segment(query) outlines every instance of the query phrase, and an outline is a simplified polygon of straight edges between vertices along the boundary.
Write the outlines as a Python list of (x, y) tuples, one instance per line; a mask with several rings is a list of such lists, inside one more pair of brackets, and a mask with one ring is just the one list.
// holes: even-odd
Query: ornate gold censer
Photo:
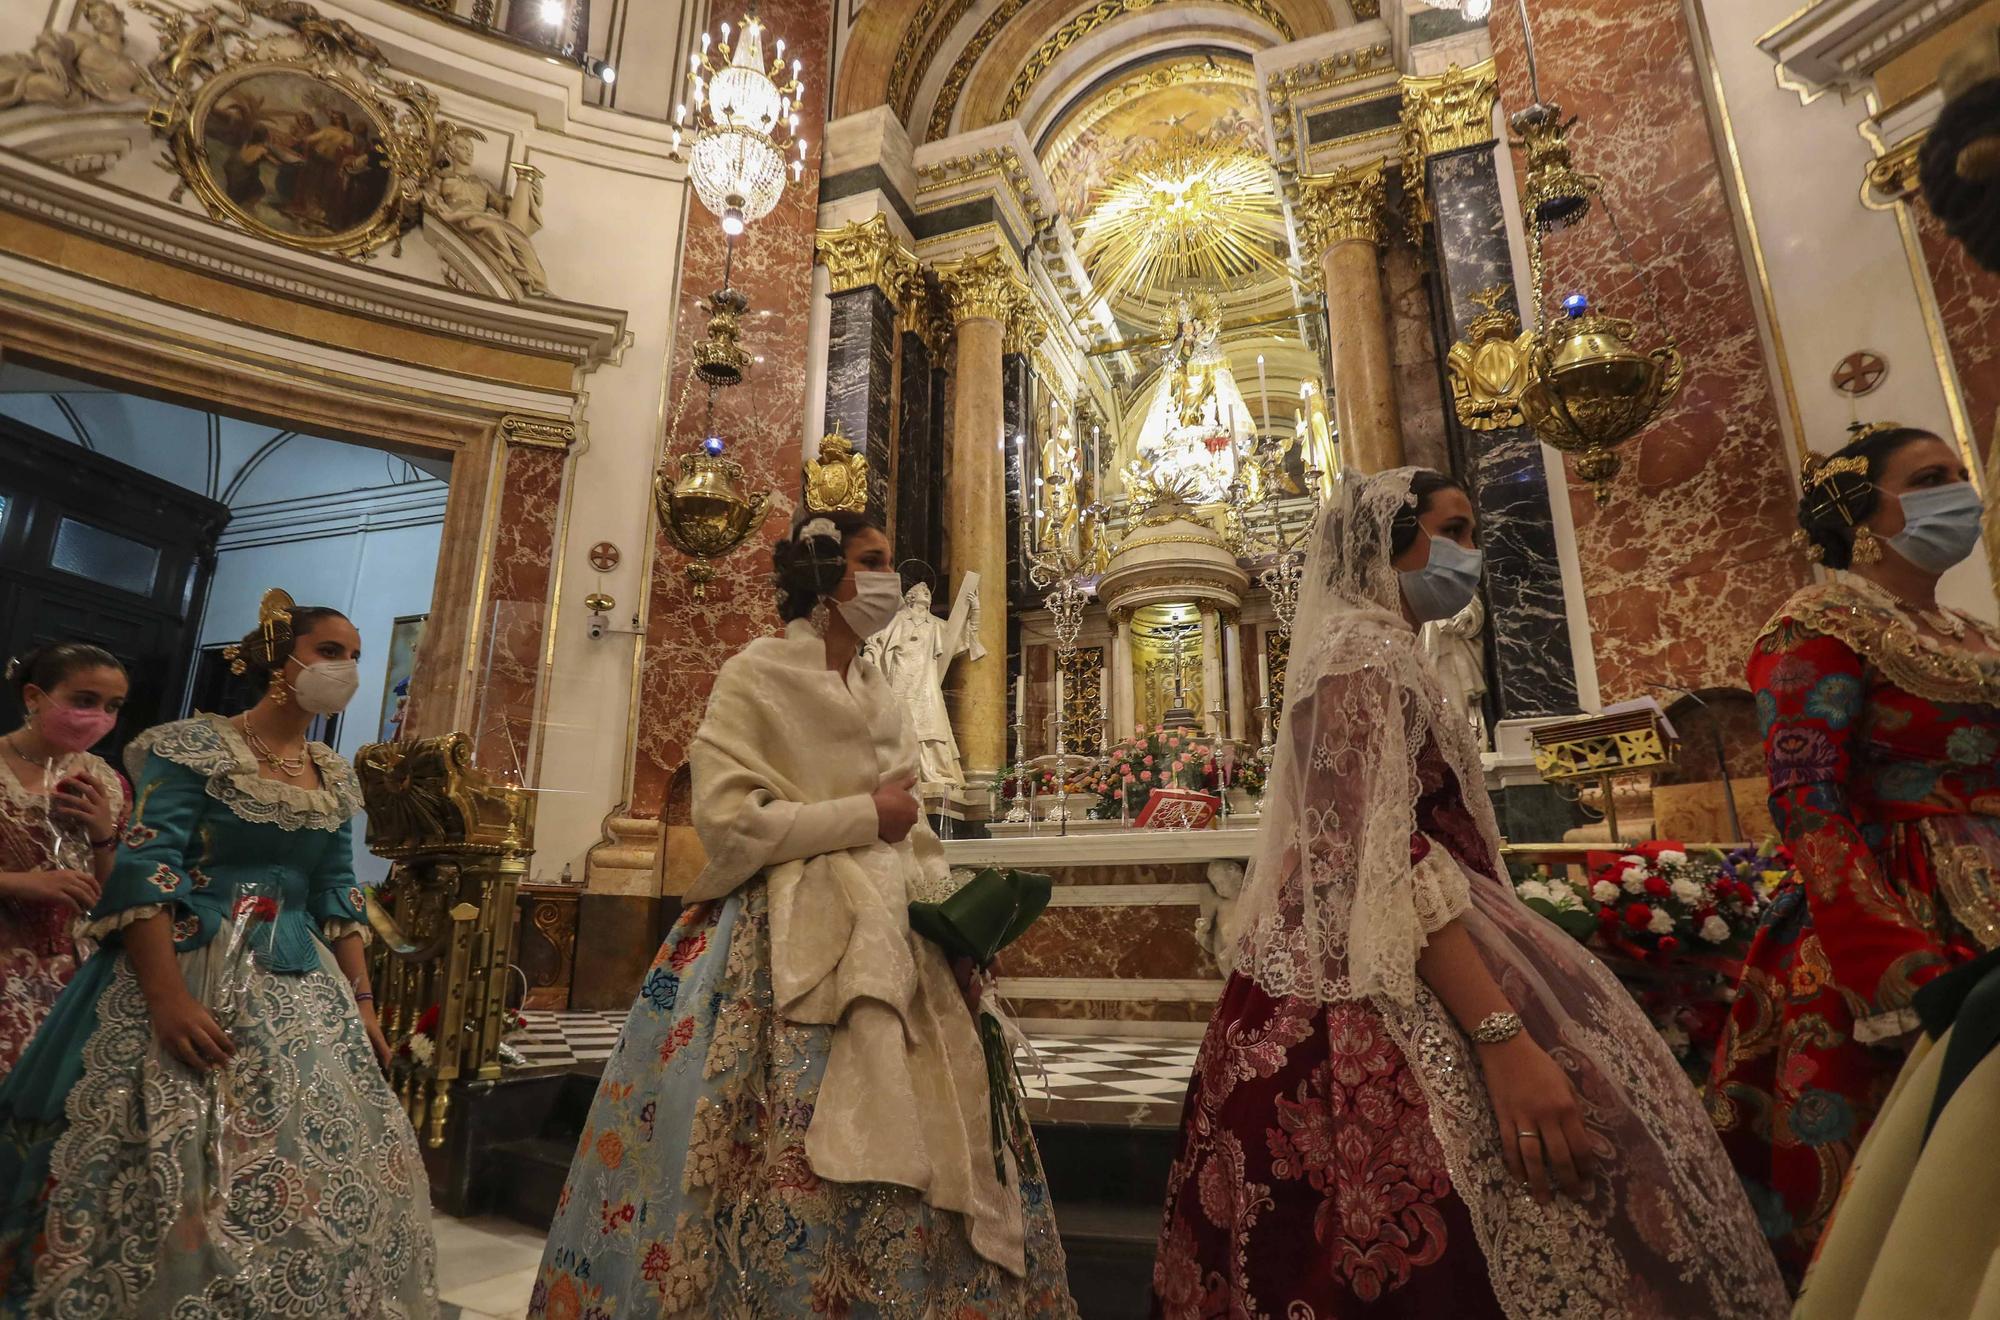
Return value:
[[(1474, 297), (1485, 309), (1449, 353), (1448, 368), (1456, 412), (1462, 425), (1478, 431), (1527, 424), (1548, 445), (1577, 459), (1577, 475), (1592, 485), (1598, 504), (1609, 503), (1609, 482), (1623, 467), (1616, 449), (1654, 421), (1680, 391), (1684, 363), (1670, 334), (1661, 346), (1642, 351), (1633, 321), (1594, 312), (1587, 296), (1576, 292), (1563, 299), (1561, 318), (1545, 317), (1545, 239), (1550, 232), (1578, 224), (1590, 210), (1601, 180), (1576, 168), (1567, 134), (1576, 121), (1540, 96), (1531, 28), (1524, 3), (1520, 14), (1534, 103), (1509, 118), (1528, 155), (1523, 200), (1528, 222), (1534, 329), (1517, 334), (1519, 320), (1497, 306), (1506, 294), (1502, 285)], [(1654, 299), (1654, 321), (1661, 321)]]
[(689, 391), (698, 377), (708, 385), (702, 440), (692, 450), (665, 461), (654, 479), (654, 498), (662, 532), (673, 546), (691, 559), (685, 570), (694, 600), (706, 599), (706, 588), (716, 575), (712, 562), (735, 551), (761, 523), (772, 499), (771, 490), (751, 491), (743, 465), (725, 456), (726, 443), (713, 429), (715, 391), (741, 383), (749, 356), (739, 342), (740, 317), (749, 300), (727, 286), (727, 265), (724, 288), (711, 296), (708, 330), (691, 351), (694, 366), (677, 402), (671, 434), (677, 434)]

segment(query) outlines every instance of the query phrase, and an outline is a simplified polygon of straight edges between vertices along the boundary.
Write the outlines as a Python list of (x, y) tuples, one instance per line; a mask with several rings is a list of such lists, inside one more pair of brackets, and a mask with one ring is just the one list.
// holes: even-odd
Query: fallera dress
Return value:
[[(71, 929), (77, 912), (66, 903), (50, 900), (0, 899), (0, 1079), (9, 1073), (79, 966)], [(28, 791), (9, 768), (0, 764), (0, 871), (21, 872), (58, 868), (46, 796)], [(126, 799), (120, 778), (107, 762), (86, 752), (66, 755), (55, 768), (57, 777), (85, 773), (110, 800), (113, 820), (123, 820)]]
[(805, 620), (755, 643), (724, 665), (692, 753), (694, 821), (710, 860), (640, 989), (603, 1076), (552, 1225), (529, 1313), (536, 1320), (614, 1320), (625, 1317), (863, 1317), (1033, 1320), (1075, 1316), (1052, 1211), (1031, 1138), (1024, 1133), (997, 1159), (990, 1137), (986, 1073), (974, 1023), (941, 952), (909, 931), (907, 904), (917, 886), (946, 877), (940, 844), (923, 824), (896, 847), (880, 842), (871, 792), (916, 770), (918, 751), (887, 681), (865, 660), (843, 677), (826, 670), (824, 645)]
[[(1922, 630), (1890, 594), (1857, 577), (1846, 576), (1797, 593), (1759, 637), (1748, 667), (1764, 730), (1773, 812), (1795, 861), (1753, 941), (1711, 1078), (1710, 1110), (1790, 1282), (1797, 1284), (1834, 1207), (1857, 1149), (1905, 1061), (1905, 1043), (1919, 1024), (1912, 995), (1939, 974), (2000, 942), (2000, 657), (1949, 644)], [(1969, 617), (1960, 618), (1968, 637), (2000, 638)]]
[[(328, 941), (364, 927), (349, 848), (361, 793), (349, 766), (321, 743), (308, 747), (323, 784), (314, 791), (261, 778), (242, 736), (220, 717), (204, 716), (147, 731), (128, 748), (135, 803), (110, 879), (85, 931), (104, 944), (78, 972), (0, 1093), (0, 1312), (40, 1317), (256, 1320), (279, 1317), (401, 1320), (436, 1315), (435, 1258), (426, 1180), (413, 1131), (383, 1077)], [(278, 904), (235, 974), (242, 978), (241, 1005), (221, 1022), (237, 1046), (231, 1064), (204, 1079), (155, 1043), (145, 1001), (119, 933), (162, 909), (171, 914), (178, 964), (192, 992), (213, 1005), (219, 967), (249, 890)]]

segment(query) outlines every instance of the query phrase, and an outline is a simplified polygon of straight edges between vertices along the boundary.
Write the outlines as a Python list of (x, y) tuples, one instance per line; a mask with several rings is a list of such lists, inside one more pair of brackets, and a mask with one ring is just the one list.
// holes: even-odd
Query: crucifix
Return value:
[(1191, 663), (1198, 663), (1198, 658), (1191, 654), (1187, 643), (1200, 634), (1199, 620), (1169, 620), (1146, 629), (1146, 635), (1165, 649), (1166, 658), (1149, 667), (1165, 676), (1171, 675), (1174, 693), (1169, 714), (1188, 712), (1186, 677)]

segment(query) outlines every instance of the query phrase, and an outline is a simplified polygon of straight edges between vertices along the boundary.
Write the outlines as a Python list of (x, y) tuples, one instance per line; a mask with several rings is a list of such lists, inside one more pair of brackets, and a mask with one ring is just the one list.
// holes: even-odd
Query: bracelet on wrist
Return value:
[(370, 1002), (374, 1001), (375, 997), (373, 993), (368, 991), (359, 991), (354, 993), (354, 997), (357, 1002)]
[(1470, 1034), (1476, 1044), (1489, 1045), (1505, 1043), (1521, 1033), (1524, 1025), (1518, 1014), (1510, 1011), (1492, 1013), (1480, 1021)]
[(103, 851), (115, 847), (118, 841), (118, 837), (115, 833), (102, 840), (88, 840), (93, 851)]

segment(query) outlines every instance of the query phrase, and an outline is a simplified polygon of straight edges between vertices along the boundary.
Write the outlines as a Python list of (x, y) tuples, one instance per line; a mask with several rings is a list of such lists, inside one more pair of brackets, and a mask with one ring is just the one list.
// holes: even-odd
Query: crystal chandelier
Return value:
[[(720, 218), (725, 233), (733, 238), (774, 209), (786, 186), (787, 150), (797, 150), (789, 165), (793, 181), (801, 177), (808, 143), (797, 135), (801, 63), (795, 58), (786, 69), (783, 38), (776, 40), (774, 57), (766, 68), (763, 26), (754, 13), (744, 18), (739, 32), (722, 22), (719, 42), (703, 33), (700, 51), (690, 56), (691, 104), (677, 105), (672, 154), (688, 161), (690, 178), (703, 205)], [(683, 158), (682, 132), (691, 130), (693, 137)]]

